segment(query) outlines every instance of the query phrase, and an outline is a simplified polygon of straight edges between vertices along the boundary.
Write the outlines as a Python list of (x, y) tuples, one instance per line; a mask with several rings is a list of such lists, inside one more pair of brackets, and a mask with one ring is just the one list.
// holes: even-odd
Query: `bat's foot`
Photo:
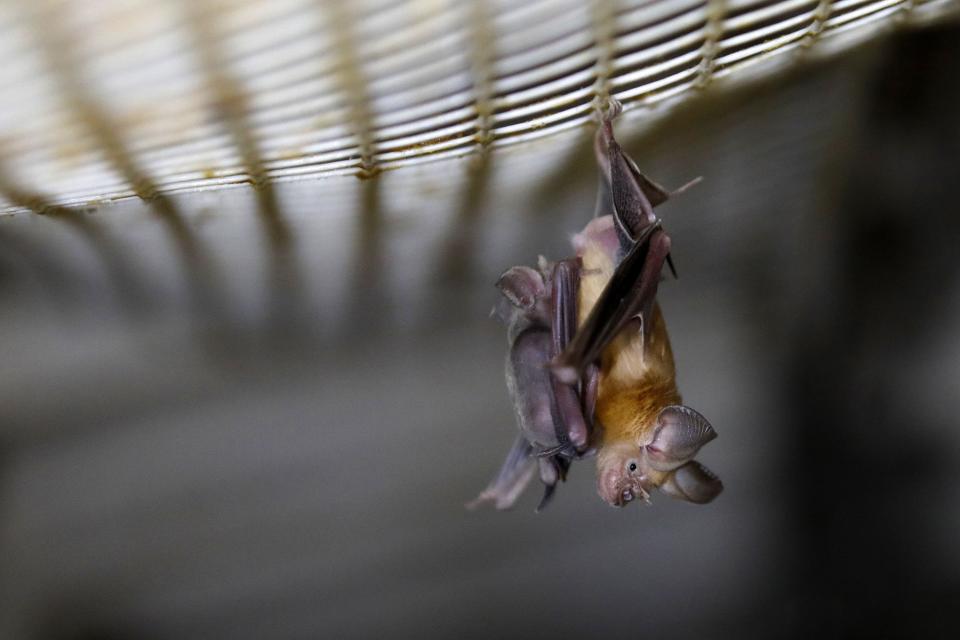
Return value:
[(535, 513), (541, 513), (551, 501), (555, 493), (556, 485), (546, 485), (543, 496), (535, 509)]
[(602, 121), (605, 124), (609, 124), (623, 112), (623, 104), (613, 96), (610, 96), (606, 101), (606, 103), (599, 105), (599, 109)]

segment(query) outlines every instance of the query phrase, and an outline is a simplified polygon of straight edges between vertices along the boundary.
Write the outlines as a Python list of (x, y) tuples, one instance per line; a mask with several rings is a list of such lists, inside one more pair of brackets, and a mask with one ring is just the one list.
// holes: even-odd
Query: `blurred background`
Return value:
[[(0, 637), (14, 639), (483, 637), (628, 638), (818, 637), (955, 638), (960, 629), (953, 607), (960, 597), (959, 379), (960, 375), (960, 208), (956, 194), (960, 148), (960, 28), (956, 1), (720, 2), (306, 2), (6, 2), (0, 8), (0, 405)], [(698, 507), (655, 495), (653, 506), (611, 510), (595, 494), (592, 462), (577, 464), (548, 510), (536, 516), (537, 489), (507, 513), (463, 509), (498, 468), (516, 430), (503, 379), (504, 329), (489, 317), (498, 275), (508, 266), (569, 255), (569, 239), (592, 215), (597, 178), (591, 149), (594, 107), (611, 94), (627, 105), (617, 135), (644, 171), (670, 187), (702, 175), (703, 182), (661, 208), (681, 278), (660, 287), (685, 400), (708, 416), (721, 435), (701, 456), (727, 486), (715, 503)]]

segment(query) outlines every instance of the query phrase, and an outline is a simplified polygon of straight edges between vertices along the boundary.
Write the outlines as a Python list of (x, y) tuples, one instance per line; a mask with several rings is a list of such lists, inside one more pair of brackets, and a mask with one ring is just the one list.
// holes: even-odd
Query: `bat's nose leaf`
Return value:
[(703, 465), (696, 461), (690, 461), (675, 470), (661, 487), (662, 491), (672, 497), (697, 504), (709, 503), (723, 491), (723, 485), (719, 478)]
[(703, 445), (716, 438), (717, 434), (706, 418), (691, 408), (684, 406), (669, 406), (661, 411), (658, 418), (658, 426), (653, 440), (647, 447), (647, 455), (651, 466), (657, 470), (666, 471), (676, 468), (685, 462), (692, 459)]

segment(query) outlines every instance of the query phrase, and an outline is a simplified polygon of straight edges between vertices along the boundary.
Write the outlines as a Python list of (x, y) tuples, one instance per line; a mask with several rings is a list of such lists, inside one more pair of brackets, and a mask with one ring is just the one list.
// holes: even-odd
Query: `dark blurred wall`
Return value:
[(960, 627), (953, 608), (960, 599), (957, 472), (958, 428), (957, 330), (960, 263), (960, 202), (955, 191), (960, 177), (960, 84), (953, 81), (960, 58), (960, 34), (954, 29), (941, 29), (898, 39), (884, 52), (883, 62), (869, 80), (867, 101), (849, 159), (829, 243), (837, 254), (834, 270), (807, 298), (806, 322), (798, 325), (785, 366), (785, 409), (793, 435), (790, 446), (794, 453), (783, 472), (790, 512), (793, 599), (783, 613), (798, 637), (955, 637)]

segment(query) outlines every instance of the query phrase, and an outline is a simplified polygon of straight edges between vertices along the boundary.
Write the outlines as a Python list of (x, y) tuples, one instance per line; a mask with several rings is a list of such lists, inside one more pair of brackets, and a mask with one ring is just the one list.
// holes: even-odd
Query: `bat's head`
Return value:
[(641, 448), (631, 442), (620, 442), (602, 447), (598, 457), (598, 492), (605, 502), (612, 506), (623, 507), (638, 498), (648, 503), (650, 491), (656, 487), (655, 479), (651, 476), (649, 467), (645, 463)]
[(658, 487), (670, 496), (696, 503), (708, 503), (722, 491), (722, 484), (716, 476), (693, 459), (701, 447), (717, 435), (710, 423), (700, 414), (689, 407), (673, 405), (660, 410), (656, 422), (641, 441), (624, 441), (609, 443), (602, 447), (598, 457), (598, 493), (611, 506), (622, 507), (637, 499), (649, 502), (650, 490)]

